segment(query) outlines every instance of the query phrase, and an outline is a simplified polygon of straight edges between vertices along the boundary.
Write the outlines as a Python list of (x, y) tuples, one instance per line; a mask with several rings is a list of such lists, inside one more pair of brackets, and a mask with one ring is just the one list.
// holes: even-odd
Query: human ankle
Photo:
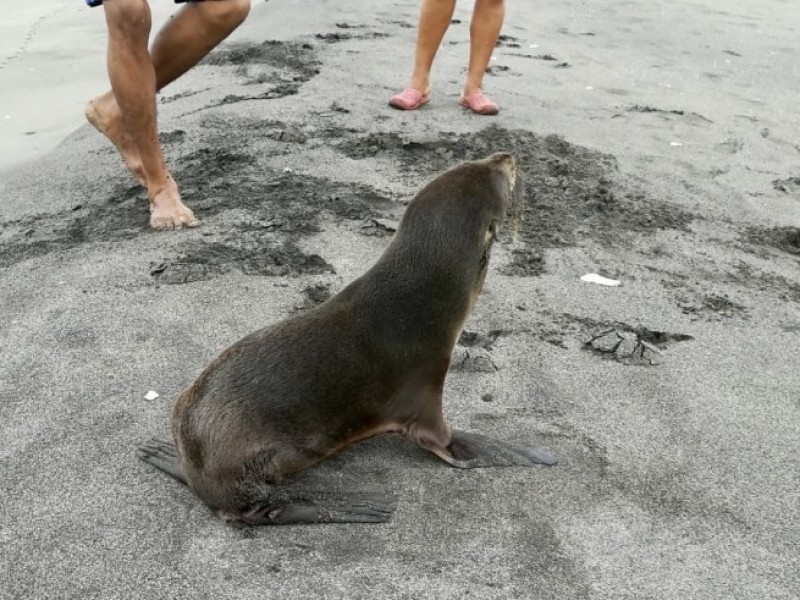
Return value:
[(410, 82), (409, 87), (416, 89), (424, 94), (429, 92), (431, 88), (430, 82), (427, 77), (416, 76), (412, 76)]
[(170, 195), (178, 193), (177, 185), (173, 178), (168, 174), (164, 176), (156, 178), (148, 178), (148, 183), (147, 185), (148, 193), (151, 203), (157, 198), (163, 196), (166, 192)]
[(464, 87), (461, 94), (465, 97), (470, 96), (476, 93), (482, 92), (482, 88), (481, 85), (477, 85), (469, 82), (464, 85)]

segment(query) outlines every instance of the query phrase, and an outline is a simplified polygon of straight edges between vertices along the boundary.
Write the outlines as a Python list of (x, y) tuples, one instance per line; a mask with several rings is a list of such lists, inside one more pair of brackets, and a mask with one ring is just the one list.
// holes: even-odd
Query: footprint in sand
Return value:
[(656, 366), (662, 362), (662, 351), (671, 343), (695, 339), (691, 336), (650, 330), (644, 327), (629, 329), (619, 327), (601, 332), (585, 343), (585, 347), (599, 355), (612, 358), (623, 364), (633, 366)]

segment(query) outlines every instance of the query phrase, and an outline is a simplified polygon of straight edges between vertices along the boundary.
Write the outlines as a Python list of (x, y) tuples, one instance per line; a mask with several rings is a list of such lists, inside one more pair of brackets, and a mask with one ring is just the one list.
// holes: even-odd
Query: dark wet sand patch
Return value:
[(315, 307), (323, 303), (332, 297), (331, 284), (327, 283), (318, 283), (305, 288), (300, 292), (303, 298), (301, 303), (294, 307), (294, 312), (301, 312)]
[(168, 96), (160, 96), (159, 103), (163, 104), (167, 104), (173, 102), (196, 95), (205, 91), (207, 91), (212, 88), (205, 88), (201, 90), (190, 90), (172, 95)]
[(337, 43), (349, 40), (362, 40), (381, 39), (390, 37), (390, 34), (384, 32), (372, 31), (356, 34), (339, 32), (317, 33), (315, 34), (315, 38), (327, 43)]
[(331, 32), (329, 33), (316, 33), (314, 38), (330, 43), (335, 43), (352, 39), (353, 35), (349, 33), (335, 32)]
[(543, 137), (526, 131), (508, 130), (494, 125), (474, 134), (462, 135), (444, 133), (434, 140), (418, 140), (392, 132), (355, 135), (351, 130), (338, 132), (334, 127), (328, 128), (323, 135), (341, 138), (332, 144), (340, 151), (354, 159), (378, 157), (398, 162), (409, 172), (427, 177), (440, 172), (461, 161), (483, 158), (496, 151), (511, 151), (519, 160), (525, 184), (526, 200), (520, 239), (531, 251), (515, 251), (505, 270), (508, 274), (533, 275), (543, 272), (543, 260), (538, 252), (545, 248), (574, 246), (588, 239), (605, 246), (630, 246), (633, 234), (665, 229), (686, 230), (696, 216), (672, 204), (651, 200), (643, 193), (619, 182), (616, 160), (612, 156), (571, 144), (556, 135)]
[(677, 116), (688, 117), (708, 123), (713, 123), (713, 121), (696, 112), (688, 112), (683, 110), (673, 109), (663, 109), (647, 105), (640, 105), (636, 104), (623, 109), (627, 112), (632, 113), (648, 113), (669, 116)]
[(106, 242), (130, 239), (149, 231), (147, 201), (141, 187), (118, 184), (105, 204), (80, 206), (50, 214), (40, 215), (2, 224), (3, 229), (12, 231), (0, 245), (0, 267), (7, 267), (31, 259), (51, 254), (64, 252), (90, 242)]
[(547, 62), (552, 62), (557, 63), (553, 66), (557, 69), (564, 69), (571, 66), (566, 60), (560, 60), (551, 54), (527, 54), (523, 52), (507, 52), (502, 56), (514, 56), (518, 58), (529, 58), (535, 60), (541, 60)]
[(329, 105), (328, 109), (334, 113), (346, 114), (350, 114), (351, 110), (342, 105), (335, 101)]
[(159, 133), (159, 140), (162, 145), (168, 145), (173, 144), (184, 141), (186, 137), (186, 131), (179, 129), (166, 132), (163, 131)]
[(467, 330), (463, 330), (458, 340), (458, 345), (465, 347), (471, 347), (482, 348), (490, 352), (499, 338), (507, 336), (514, 332), (510, 329), (494, 329), (486, 332), (480, 332)]
[(728, 279), (732, 282), (746, 288), (774, 294), (781, 300), (800, 303), (800, 283), (792, 281), (781, 275), (764, 271), (756, 268), (740, 260), (736, 265), (734, 273), (728, 274)]
[(782, 192), (793, 194), (800, 195), (800, 176), (794, 176), (796, 177), (791, 177), (781, 180), (775, 180), (771, 183), (775, 189)]
[(416, 28), (416, 25), (410, 22), (402, 20), (382, 19), (378, 19), (378, 21), (386, 24), (395, 25), (401, 28), (408, 29)]
[(502, 266), (499, 270), (503, 275), (518, 276), (539, 276), (546, 272), (544, 254), (540, 251), (534, 248), (518, 248), (511, 251), (511, 259), (508, 264)]
[(321, 64), (312, 45), (304, 42), (270, 40), (260, 44), (248, 43), (235, 43), (227, 44), (210, 54), (201, 64), (219, 67), (235, 67), (235, 73), (244, 79), (246, 84), (257, 86), (270, 86), (265, 91), (250, 95), (231, 94), (205, 108), (237, 103), (250, 100), (271, 100), (296, 94), (302, 85), (318, 74)]
[[(260, 166), (255, 152), (234, 152), (225, 149), (238, 146), (243, 131), (234, 127), (230, 132), (224, 128), (220, 129), (207, 140), (211, 145), (200, 149), (176, 161), (176, 177), (182, 184), (183, 197), (201, 218), (211, 216), (228, 209), (247, 209), (254, 217), (254, 228), (263, 227), (301, 234), (319, 232), (318, 217), (323, 212), (341, 219), (363, 221), (371, 218), (380, 219), (384, 211), (390, 208), (392, 201), (370, 186), (332, 181), (333, 180)], [(259, 136), (266, 138), (287, 137), (296, 143), (300, 132), (278, 127), (265, 127), (260, 130), (253, 129), (251, 143)]]
[[(370, 186), (341, 182), (259, 166), (258, 153), (241, 144), (250, 135), (250, 145), (256, 144), (259, 138), (286, 138), (287, 142), (297, 143), (297, 133), (277, 126), (249, 131), (230, 126), (229, 120), (224, 120), (217, 129), (210, 126), (205, 140), (210, 144), (171, 161), (174, 175), (180, 186), (183, 199), (202, 221), (227, 210), (244, 210), (250, 218), (236, 226), (239, 232), (279, 233), (293, 238), (320, 232), (320, 215), (330, 215), (339, 220), (361, 221), (367, 224), (363, 231), (364, 235), (390, 234), (390, 225), (384, 218), (396, 203)], [(144, 191), (138, 186), (117, 185), (103, 204), (82, 206), (48, 215), (39, 215), (12, 223), (3, 223), (0, 247), (0, 266), (7, 267), (32, 258), (66, 251), (89, 243), (125, 240), (150, 233), (148, 206)], [(234, 247), (230, 250), (218, 249), (215, 261), (247, 259), (247, 251)], [(197, 267), (183, 267), (200, 275), (186, 275), (189, 280), (221, 273), (226, 269)], [(276, 273), (275, 268), (243, 267), (248, 272)]]
[(201, 64), (217, 66), (239, 66), (266, 65), (279, 69), (285, 69), (303, 76), (308, 80), (319, 73), (320, 62), (312, 44), (306, 42), (269, 40), (259, 44), (243, 42), (226, 44), (213, 52), (203, 60)]
[(193, 241), (181, 245), (174, 259), (166, 259), (151, 269), (151, 275), (158, 284), (182, 284), (206, 280), (237, 270), (247, 275), (274, 276), (314, 275), (335, 272), (334, 268), (317, 254), (308, 254), (302, 251), (291, 241), (277, 241), (264, 235), (250, 235), (230, 236), (224, 240), (211, 242)]
[(505, 54), (507, 56), (514, 56), (514, 57), (531, 59), (544, 61), (547, 62), (559, 62), (559, 59), (553, 55), (549, 54), (535, 54), (525, 53), (513, 52)]
[(204, 143), (209, 144), (175, 160), (176, 178), (181, 181), (183, 197), (200, 218), (208, 218), (226, 211), (236, 211), (237, 219), (233, 235), (220, 240), (214, 232), (176, 249), (177, 257), (163, 259), (172, 266), (156, 276), (166, 283), (182, 283), (214, 277), (236, 269), (250, 275), (287, 275), (333, 273), (333, 268), (319, 256), (305, 254), (295, 245), (298, 238), (322, 231), (320, 219), (325, 215), (341, 220), (361, 222), (364, 235), (391, 235), (392, 227), (384, 214), (395, 206), (391, 199), (369, 186), (296, 173), (291, 168), (280, 170), (260, 164), (261, 151), (254, 149), (266, 139), (285, 143), (289, 153), (306, 142), (306, 135), (300, 127), (278, 121), (225, 117), (205, 119)]
[(743, 305), (733, 300), (725, 293), (702, 293), (691, 295), (680, 293), (678, 297), (678, 306), (683, 314), (690, 315), (692, 319), (717, 320), (736, 318), (749, 318), (749, 310)]
[(500, 368), (489, 351), (479, 346), (473, 347), (465, 347), (457, 344), (451, 356), (450, 371), (477, 373), (493, 373), (499, 370)]
[(399, 223), (393, 220), (371, 217), (369, 217), (362, 223), (360, 231), (363, 235), (375, 237), (389, 237), (395, 233), (399, 225)]
[(249, 154), (255, 156), (259, 154), (253, 147), (262, 139), (271, 139), (277, 141), (294, 143), (300, 145), (305, 144), (309, 137), (303, 126), (278, 120), (243, 117), (233, 114), (214, 114), (206, 116), (201, 123), (202, 130), (205, 134), (204, 139), (210, 144), (223, 141), (229, 144), (228, 148), (244, 149)]
[(521, 46), (519, 42), (519, 39), (510, 35), (500, 34), (496, 43), (496, 47), (501, 47), (520, 48)]
[[(297, 94), (300, 88), (300, 84), (294, 83), (281, 82), (266, 91), (258, 94), (247, 95), (235, 94), (230, 94), (218, 101), (204, 107), (203, 110), (216, 107), (248, 101), (272, 100)], [(264, 81), (258, 80), (250, 83), (264, 83)]]
[(510, 67), (502, 65), (496, 65), (487, 67), (485, 72), (490, 75), (495, 76), (499, 76), (503, 74), (508, 73), (511, 71)]
[(494, 373), (500, 369), (491, 353), (497, 340), (513, 333), (511, 329), (494, 329), (484, 332), (466, 330), (462, 331), (451, 357), (450, 370), (466, 372)]
[(800, 257), (800, 228), (791, 226), (765, 228), (753, 226), (746, 229), (742, 237), (746, 243), (766, 248), (775, 249), (794, 256)]

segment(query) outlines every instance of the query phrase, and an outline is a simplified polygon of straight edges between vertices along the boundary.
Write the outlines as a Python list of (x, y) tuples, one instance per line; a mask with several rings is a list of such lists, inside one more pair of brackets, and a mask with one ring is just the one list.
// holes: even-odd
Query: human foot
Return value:
[(169, 230), (198, 227), (201, 223), (194, 215), (192, 211), (182, 202), (176, 182), (168, 175), (165, 185), (149, 193), (151, 214), (150, 223), (151, 227), (156, 230)]
[(430, 90), (423, 92), (418, 89), (412, 87), (408, 87), (401, 92), (391, 97), (389, 101), (390, 106), (402, 110), (415, 110), (427, 103), (430, 99)]
[(96, 129), (110, 140), (121, 154), (126, 165), (142, 186), (146, 187), (146, 178), (138, 150), (133, 143), (125, 127), (119, 108), (113, 95), (108, 93), (89, 101), (85, 109), (85, 115), (87, 119)]
[(461, 105), (474, 113), (481, 115), (496, 115), (499, 111), (498, 105), (487, 97), (480, 89), (470, 94), (462, 93), (458, 101)]

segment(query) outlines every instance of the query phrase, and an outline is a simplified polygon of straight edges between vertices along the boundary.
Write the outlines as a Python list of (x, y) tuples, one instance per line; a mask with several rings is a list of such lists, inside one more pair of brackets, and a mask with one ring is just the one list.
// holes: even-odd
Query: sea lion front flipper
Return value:
[(389, 520), (395, 508), (393, 499), (389, 497), (361, 495), (345, 495), (337, 496), (325, 494), (304, 494), (296, 497), (270, 498), (262, 502), (256, 502), (247, 511), (237, 515), (220, 515), (227, 519), (249, 525), (272, 525), (334, 523), (383, 523)]
[(531, 466), (540, 464), (550, 466), (557, 464), (558, 460), (548, 452), (540, 449), (500, 441), (483, 435), (454, 430), (451, 435), (451, 440), (445, 451), (435, 453), (454, 467), (466, 469), (471, 468), (501, 467), (508, 466)]
[(145, 462), (152, 465), (168, 474), (182, 483), (186, 485), (186, 480), (180, 466), (180, 460), (174, 443), (156, 438), (152, 439), (138, 447), (137, 452), (137, 456)]

